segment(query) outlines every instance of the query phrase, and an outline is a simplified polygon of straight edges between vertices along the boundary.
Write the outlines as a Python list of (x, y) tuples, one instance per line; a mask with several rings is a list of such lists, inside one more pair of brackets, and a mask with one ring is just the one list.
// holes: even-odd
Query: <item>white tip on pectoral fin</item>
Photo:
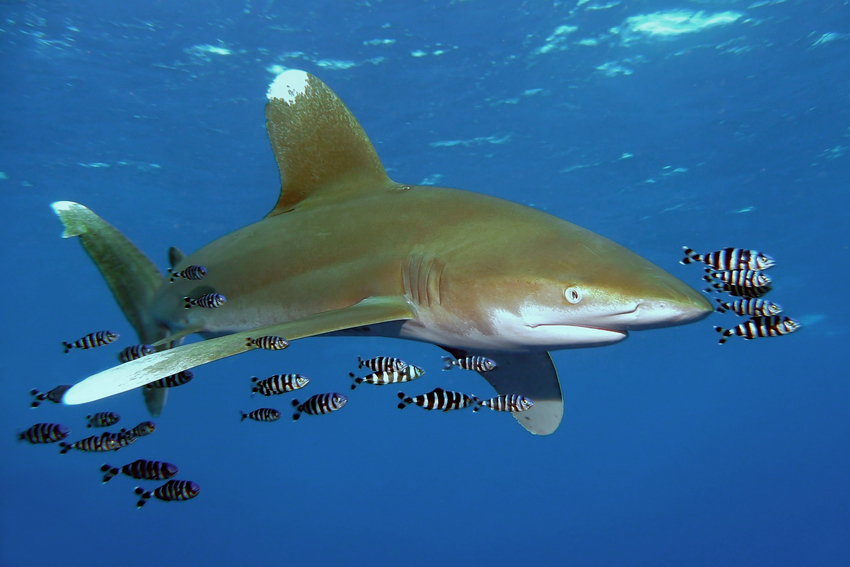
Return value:
[(67, 238), (81, 235), (87, 231), (85, 221), (89, 219), (94, 213), (86, 207), (80, 204), (69, 201), (60, 201), (50, 204), (58, 218), (59, 217), (65, 228), (62, 237)]

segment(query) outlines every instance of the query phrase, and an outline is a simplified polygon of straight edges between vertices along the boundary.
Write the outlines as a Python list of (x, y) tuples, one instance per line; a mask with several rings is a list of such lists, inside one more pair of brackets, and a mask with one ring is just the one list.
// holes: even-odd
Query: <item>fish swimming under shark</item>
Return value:
[[(77, 237), (102, 274), (141, 343), (152, 344), (158, 352), (88, 377), (64, 393), (64, 404), (81, 404), (124, 392), (188, 369), (253, 349), (248, 337), (279, 335), (290, 341), (318, 335), (372, 334), (437, 344), (457, 359), (472, 355), (487, 356), (499, 362), (495, 369), (480, 373), (499, 394), (519, 394), (534, 401), (533, 407), (514, 416), (531, 433), (545, 435), (555, 432), (564, 414), (561, 387), (549, 350), (610, 345), (626, 339), (629, 331), (682, 325), (707, 317), (714, 309), (699, 292), (633, 252), (597, 234), (536, 209), (482, 194), (454, 189), (398, 183), (389, 178), (370, 141), (352, 113), (325, 83), (305, 71), (289, 70), (279, 75), (268, 89), (267, 128), (282, 181), (278, 203), (262, 220), (222, 237), (187, 257), (174, 248), (169, 253), (173, 273), (194, 265), (206, 267), (204, 280), (177, 279), (172, 283), (127, 238), (85, 206), (65, 200), (51, 205), (65, 226), (64, 237)], [(184, 298), (214, 292), (227, 296), (227, 303), (216, 309), (184, 309)], [(148, 407), (155, 415), (162, 409), (167, 389), (143, 389)], [(208, 340), (180, 346), (182, 339), (196, 333)]]

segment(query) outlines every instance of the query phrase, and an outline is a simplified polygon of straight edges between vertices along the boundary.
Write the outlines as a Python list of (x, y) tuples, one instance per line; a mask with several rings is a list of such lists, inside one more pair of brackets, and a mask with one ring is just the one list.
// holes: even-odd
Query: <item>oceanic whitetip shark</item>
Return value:
[[(532, 434), (550, 434), (557, 429), (563, 414), (561, 387), (548, 351), (614, 344), (626, 338), (629, 331), (681, 325), (707, 317), (713, 308), (700, 293), (638, 255), (597, 234), (533, 208), (478, 193), (454, 189), (403, 184), (390, 180), (362, 126), (334, 92), (315, 76), (299, 70), (286, 70), (270, 85), (266, 110), (267, 128), (282, 180), (279, 200), (265, 218), (210, 243), (187, 257), (172, 248), (170, 260), (175, 271), (191, 265), (205, 266), (209, 274), (200, 282), (181, 279), (169, 284), (154, 264), (118, 231), (81, 204), (64, 201), (51, 205), (66, 227), (63, 237), (77, 236), (105, 278), (118, 303), (143, 343), (153, 343), (159, 352), (98, 373), (73, 386), (62, 398), (65, 404), (81, 404), (133, 389), (177, 372), (250, 350), (245, 338), (272, 335), (292, 340), (319, 335), (368, 334), (434, 343), (455, 356), (484, 355), (497, 361), (497, 369), (481, 373), (499, 394), (521, 394), (534, 401), (533, 408), (514, 416)], [(214, 291), (224, 295), (227, 303), (216, 309), (184, 308), (184, 299)], [(143, 389), (152, 413), (161, 411), (166, 389)], [(185, 336), (197, 333), (208, 340), (179, 346)]]

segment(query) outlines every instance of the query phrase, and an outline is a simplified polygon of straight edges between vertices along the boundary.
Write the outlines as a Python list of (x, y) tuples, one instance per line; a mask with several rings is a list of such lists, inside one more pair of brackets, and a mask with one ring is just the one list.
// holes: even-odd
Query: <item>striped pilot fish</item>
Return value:
[(106, 432), (102, 435), (103, 441), (110, 440), (114, 443), (114, 450), (118, 450), (134, 443), (138, 438), (138, 436), (134, 435), (130, 432), (125, 430), (116, 433)]
[(69, 435), (70, 431), (66, 426), (60, 424), (44, 423), (39, 423), (32, 426), (25, 431), (18, 434), (19, 441), (28, 441), (32, 444), (38, 444), (53, 443), (63, 440)]
[(505, 412), (516, 413), (528, 410), (534, 405), (533, 401), (521, 395), (512, 394), (498, 396), (484, 401), (478, 401), (478, 405), (472, 411), (476, 412), (482, 407), (487, 407), (492, 410)]
[(489, 358), (482, 356), (468, 356), (456, 360), (447, 356), (443, 356), (442, 358), (445, 364), (443, 370), (450, 370), (455, 366), (467, 370), (471, 370), (479, 372), (485, 372), (495, 369), (497, 366), (496, 362)]
[(772, 285), (769, 284), (765, 286), (755, 287), (743, 286), (721, 282), (715, 282), (708, 288), (704, 289), (704, 291), (710, 293), (714, 291), (724, 291), (732, 296), (747, 298), (757, 298), (761, 297), (772, 290)]
[(128, 431), (122, 428), (122, 432), (124, 432), (135, 437), (142, 437), (150, 434), (154, 432), (156, 428), (155, 423), (151, 421), (144, 421), (136, 426), (132, 429)]
[(714, 328), (717, 332), (722, 334), (718, 344), (723, 344), (730, 336), (737, 335), (742, 337), (746, 340), (750, 340), (758, 337), (769, 337), (785, 335), (795, 331), (801, 327), (801, 324), (797, 321), (788, 317), (782, 316), (770, 316), (768, 317), (754, 317), (747, 321), (731, 329), (726, 329), (716, 326)]
[(91, 333), (73, 342), (73, 343), (63, 342), (64, 352), (68, 353), (71, 349), (76, 348), (85, 350), (101, 346), (112, 343), (119, 337), (119, 333), (114, 333), (110, 331), (100, 331)]
[(85, 452), (99, 452), (112, 451), (120, 448), (114, 438), (108, 432), (101, 435), (94, 435), (71, 444), (60, 442), (61, 449), (59, 454), (64, 454), (73, 449), (79, 450)]
[(768, 317), (769, 316), (777, 315), (783, 311), (781, 306), (768, 300), (753, 298), (747, 298), (738, 300), (731, 303), (725, 302), (718, 298), (715, 298), (719, 305), (717, 311), (722, 313), (730, 311), (742, 316)]
[(265, 336), (257, 338), (246, 338), (246, 347), (253, 346), (253, 347), (268, 350), (281, 350), (285, 349), (289, 346), (289, 342), (285, 338), (277, 336)]
[(200, 486), (196, 483), (191, 481), (177, 480), (169, 480), (163, 485), (152, 491), (146, 491), (139, 487), (135, 487), (135, 493), (142, 498), (137, 502), (137, 507), (141, 508), (152, 496), (163, 501), (183, 501), (191, 499), (197, 496), (200, 491)]
[(733, 285), (745, 287), (762, 287), (770, 285), (772, 280), (769, 276), (759, 271), (753, 270), (738, 270), (717, 272), (710, 269), (706, 269), (706, 275), (703, 279), (711, 283), (717, 281)]
[(261, 422), (271, 422), (279, 420), (282, 414), (278, 410), (271, 408), (262, 408), (246, 413), (240, 411), (241, 419), (240, 421), (244, 421), (246, 418)]
[(207, 270), (204, 266), (198, 265), (191, 265), (181, 271), (175, 271), (169, 267), (168, 272), (170, 276), (169, 282), (174, 282), (176, 278), (181, 278), (194, 281), (201, 280), (207, 275)]
[(276, 374), (260, 381), (257, 377), (252, 377), (251, 380), (253, 382), (252, 393), (259, 393), (264, 396), (268, 397), (273, 395), (277, 395), (290, 392), (304, 387), (311, 381), (306, 377), (299, 374)]
[(358, 356), (358, 368), (366, 367), (374, 372), (389, 371), (389, 372), (396, 371), (403, 371), (408, 368), (408, 363), (398, 358), (392, 357), (386, 357), (380, 356), (365, 360)]
[(421, 407), (427, 410), (441, 410), (444, 412), (466, 408), (474, 403), (478, 402), (477, 398), (458, 392), (450, 391), (446, 391), (439, 387), (430, 392), (417, 396), (412, 397), (406, 396), (403, 392), (399, 392), (398, 396), (401, 401), (398, 405), (399, 409), (404, 409), (407, 405), (412, 403)]
[(140, 344), (127, 347), (120, 352), (118, 358), (121, 363), (129, 362), (143, 357), (152, 354), (155, 350), (153, 346), (146, 344)]
[(88, 423), (87, 428), (97, 427), (108, 427), (117, 423), (120, 419), (120, 415), (113, 412), (99, 412), (86, 417)]
[(220, 307), (226, 303), (226, 297), (221, 294), (212, 292), (210, 293), (204, 294), (197, 298), (184, 297), (184, 308), (189, 309), (194, 306), (211, 309)]
[(770, 256), (755, 250), (749, 250), (737, 248), (727, 248), (702, 255), (696, 253), (688, 247), (684, 247), (685, 258), (679, 262), (685, 264), (701, 262), (717, 270), (723, 271), (740, 270), (765, 270), (775, 265), (775, 260)]
[(296, 421), (300, 418), (301, 413), (305, 413), (311, 415), (316, 415), (327, 414), (338, 410), (347, 404), (347, 397), (342, 394), (333, 392), (313, 395), (303, 403), (293, 399), (292, 404), (296, 411), (293, 416), (293, 420)]
[(193, 379), (194, 375), (190, 370), (185, 370), (145, 385), (145, 388), (149, 389), (160, 388), (171, 388), (183, 385), (187, 383)]
[(369, 384), (378, 385), (382, 385), (406, 382), (419, 378), (425, 373), (424, 369), (414, 365), (409, 365), (406, 369), (399, 371), (400, 370), (387, 371), (389, 370), (378, 371), (363, 377), (359, 377), (352, 373), (348, 375), (355, 381), (351, 386), (352, 391), (356, 386), (364, 382)]
[(166, 462), (139, 459), (131, 463), (125, 465), (119, 468), (104, 464), (100, 469), (104, 473), (103, 483), (106, 483), (120, 472), (135, 479), (146, 480), (166, 480), (171, 478), (176, 475), (179, 470), (177, 466)]
[(48, 400), (55, 403), (61, 403), (62, 397), (71, 387), (71, 385), (60, 385), (45, 393), (42, 393), (36, 389), (31, 390), (30, 394), (34, 399), (31, 403), (31, 407), (34, 408), (38, 407), (43, 401)]

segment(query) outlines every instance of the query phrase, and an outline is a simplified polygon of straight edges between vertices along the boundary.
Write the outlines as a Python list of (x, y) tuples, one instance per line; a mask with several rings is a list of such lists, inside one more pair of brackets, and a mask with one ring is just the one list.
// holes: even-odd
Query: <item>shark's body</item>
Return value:
[[(532, 433), (551, 434), (562, 418), (560, 383), (547, 351), (610, 344), (626, 338), (628, 331), (684, 324), (707, 316), (713, 308), (698, 292), (634, 253), (598, 235), (546, 213), (508, 201), (466, 191), (398, 184), (388, 178), (367, 137), (349, 111), (326, 85), (306, 72), (286, 71), (270, 87), (267, 113), (269, 134), (283, 179), (279, 203), (265, 219), (218, 239), (189, 256), (173, 255), (173, 269), (202, 264), (209, 274), (202, 280), (168, 283), (138, 250), (84, 206), (66, 202), (53, 204), (66, 226), (66, 236), (80, 236), (86, 249), (98, 265), (141, 340), (167, 348), (195, 332), (211, 340), (167, 350), (98, 374), (73, 387), (64, 398), (65, 403), (81, 403), (137, 387), (172, 373), (247, 350), (245, 337), (272, 334), (292, 339), (314, 335), (363, 332), (435, 343), (458, 356), (468, 353), (491, 355), (500, 366), (484, 375), (500, 394), (523, 394), (534, 401), (534, 408), (516, 417)], [(227, 303), (219, 309), (184, 308), (184, 299), (213, 291), (226, 295)], [(149, 407), (161, 407), (163, 399), (149, 399)]]

